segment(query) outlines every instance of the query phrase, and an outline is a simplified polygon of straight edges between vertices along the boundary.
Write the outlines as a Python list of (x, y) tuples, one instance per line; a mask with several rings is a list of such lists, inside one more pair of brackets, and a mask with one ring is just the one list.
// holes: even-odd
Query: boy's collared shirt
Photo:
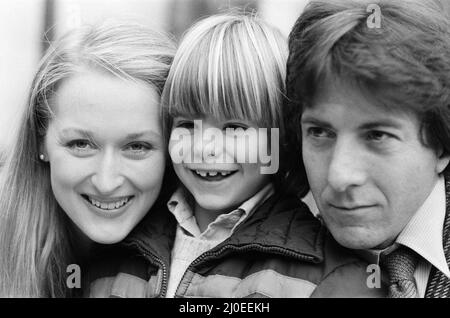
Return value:
[(443, 249), (443, 227), (446, 211), (446, 203), (445, 182), (444, 177), (440, 177), (432, 191), (423, 204), (401, 232), (392, 246), (382, 250), (372, 250), (360, 251), (360, 254), (372, 264), (378, 264), (382, 255), (387, 254), (393, 250), (401, 244), (411, 249), (421, 256), (421, 258), (415, 270), (414, 275), (419, 295), (422, 299), (425, 295), (429, 274), (433, 265), (450, 279), (450, 272)]
[(179, 188), (172, 196), (167, 205), (169, 210), (175, 217), (178, 223), (172, 255), (166, 298), (174, 297), (177, 288), (183, 277), (185, 271), (194, 260), (202, 254), (216, 246), (230, 237), (238, 226), (274, 193), (273, 184), (269, 184), (246, 201), (238, 208), (226, 214), (221, 214), (213, 222), (209, 224), (205, 231), (201, 233), (195, 218), (193, 209), (194, 203), (185, 189)]
[(186, 192), (185, 188), (179, 188), (171, 197), (167, 205), (169, 210), (175, 217), (180, 227), (191, 236), (206, 240), (218, 240), (223, 241), (231, 235), (239, 224), (243, 222), (255, 209), (274, 193), (273, 184), (268, 184), (262, 189), (236, 209), (226, 214), (222, 214), (217, 217), (216, 220), (209, 224), (206, 230), (200, 234), (200, 230), (196, 221), (193, 209), (194, 202), (189, 202), (192, 200)]

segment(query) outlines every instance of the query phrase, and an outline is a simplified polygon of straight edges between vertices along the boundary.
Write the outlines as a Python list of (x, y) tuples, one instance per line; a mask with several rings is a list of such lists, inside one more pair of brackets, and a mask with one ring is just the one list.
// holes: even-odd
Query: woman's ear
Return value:
[(47, 162), (49, 161), (45, 145), (45, 141), (44, 140), (39, 143), (39, 152), (38, 156), (41, 161)]

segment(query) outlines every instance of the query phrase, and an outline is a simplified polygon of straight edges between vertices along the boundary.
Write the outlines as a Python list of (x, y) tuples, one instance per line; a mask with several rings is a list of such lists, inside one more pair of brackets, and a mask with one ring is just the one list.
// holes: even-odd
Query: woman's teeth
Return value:
[(234, 172), (232, 171), (207, 171), (195, 170), (196, 174), (197, 174), (203, 177), (213, 177), (219, 175), (223, 176), (227, 176)]
[(115, 202), (110, 202), (106, 203), (99, 201), (96, 200), (90, 197), (88, 197), (90, 203), (98, 208), (105, 210), (111, 210), (118, 209), (122, 207), (128, 203), (132, 197), (128, 197), (117, 201)]

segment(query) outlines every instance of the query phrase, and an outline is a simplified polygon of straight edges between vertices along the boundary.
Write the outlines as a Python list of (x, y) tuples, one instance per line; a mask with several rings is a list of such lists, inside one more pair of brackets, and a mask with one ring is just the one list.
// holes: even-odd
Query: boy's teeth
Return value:
[(206, 177), (207, 176), (207, 172), (198, 170), (196, 170), (196, 173), (202, 176), (202, 177)]
[(218, 175), (225, 176), (229, 175), (233, 172), (229, 171), (207, 171), (195, 170), (195, 172), (199, 175), (203, 177), (213, 177)]

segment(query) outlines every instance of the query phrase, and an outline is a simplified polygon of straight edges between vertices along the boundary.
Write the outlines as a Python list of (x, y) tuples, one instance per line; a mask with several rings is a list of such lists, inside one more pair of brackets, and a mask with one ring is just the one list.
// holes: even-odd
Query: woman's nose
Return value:
[(120, 161), (117, 157), (117, 155), (111, 152), (106, 152), (101, 158), (98, 163), (96, 171), (92, 176), (91, 180), (93, 185), (100, 194), (107, 195), (112, 194), (119, 188), (123, 185), (125, 179), (121, 172)]

